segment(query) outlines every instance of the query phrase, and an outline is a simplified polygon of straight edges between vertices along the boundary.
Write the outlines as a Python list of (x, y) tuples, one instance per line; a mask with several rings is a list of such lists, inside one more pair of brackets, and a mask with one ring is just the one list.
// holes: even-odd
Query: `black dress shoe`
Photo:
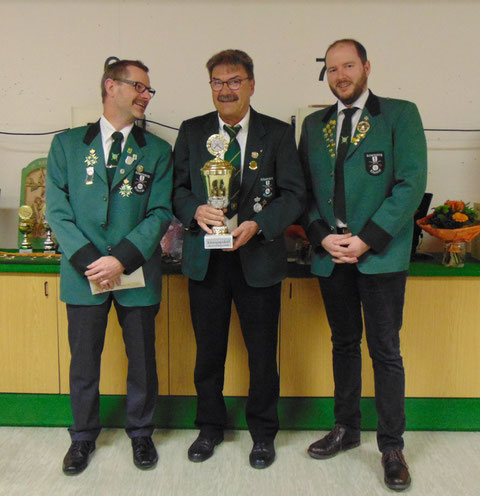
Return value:
[(134, 463), (138, 468), (143, 470), (151, 468), (155, 466), (158, 460), (157, 452), (154, 444), (150, 436), (143, 436), (139, 437), (132, 438), (131, 443), (132, 441), (133, 457)]
[(396, 449), (383, 453), (382, 458), (382, 464), (384, 468), (384, 480), (387, 487), (396, 491), (401, 491), (407, 489), (411, 483), (411, 478), (409, 473), (408, 466), (406, 463), (401, 450)]
[(274, 462), (275, 458), (275, 451), (273, 442), (255, 442), (253, 446), (252, 450), (249, 456), (250, 465), (254, 468), (259, 469), (267, 468)]
[(333, 430), (323, 438), (309, 446), (308, 452), (311, 457), (318, 459), (327, 459), (333, 457), (340, 451), (354, 448), (360, 445), (360, 433), (350, 434), (345, 427), (339, 426), (335, 426)]
[(211, 438), (206, 437), (199, 435), (189, 448), (188, 453), (188, 459), (193, 462), (202, 462), (208, 459), (213, 455), (215, 446), (219, 444), (223, 441), (223, 437)]
[(63, 472), (67, 475), (75, 475), (81, 473), (88, 466), (89, 456), (95, 449), (95, 441), (73, 441), (63, 460)]

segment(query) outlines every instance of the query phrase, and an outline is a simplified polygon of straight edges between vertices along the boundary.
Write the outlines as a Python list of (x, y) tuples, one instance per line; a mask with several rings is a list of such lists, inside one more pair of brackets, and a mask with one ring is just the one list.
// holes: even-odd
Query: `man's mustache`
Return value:
[(219, 95), (217, 99), (221, 102), (231, 102), (236, 101), (238, 100), (238, 96), (233, 94), (231, 95)]

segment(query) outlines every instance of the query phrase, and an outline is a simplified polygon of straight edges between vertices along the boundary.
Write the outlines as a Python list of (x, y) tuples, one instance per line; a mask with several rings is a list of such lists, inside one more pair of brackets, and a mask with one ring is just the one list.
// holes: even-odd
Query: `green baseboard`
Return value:
[[(406, 398), (407, 430), (431, 430), (480, 431), (480, 398)], [(11, 394), (0, 394), (0, 425), (9, 426), (68, 426), (72, 424), (69, 395)], [(279, 416), (282, 429), (317, 430), (331, 429), (333, 422), (333, 398), (281, 398), (279, 402)], [(157, 403), (155, 422), (159, 428), (194, 428), (196, 398), (189, 396), (159, 396)], [(125, 420), (125, 396), (101, 396), (101, 422), (104, 427), (123, 427)], [(226, 402), (229, 414), (229, 428), (246, 429), (245, 417), (244, 413), (246, 397), (227, 397)], [(374, 398), (361, 398), (362, 430), (375, 430), (377, 423)]]

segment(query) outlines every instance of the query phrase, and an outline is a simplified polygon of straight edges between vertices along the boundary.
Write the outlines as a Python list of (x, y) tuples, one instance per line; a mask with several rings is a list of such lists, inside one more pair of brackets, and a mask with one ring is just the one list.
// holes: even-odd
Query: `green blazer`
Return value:
[[(55, 136), (48, 156), (46, 189), (47, 201), (46, 216), (58, 241), (62, 253), (61, 268), (61, 299), (67, 303), (81, 305), (94, 305), (103, 303), (110, 293), (92, 296), (88, 281), (84, 275), (87, 265), (104, 255), (113, 255), (121, 261), (127, 275), (142, 265), (146, 284), (144, 288), (113, 291), (113, 296), (122, 306), (149, 306), (161, 301), (161, 249), (159, 243), (172, 218), (171, 206), (172, 173), (171, 148), (166, 142), (136, 126), (132, 130), (127, 140), (110, 189), (108, 185), (99, 121), (91, 126), (75, 128)], [(89, 165), (91, 174), (87, 178)]]
[[(353, 234), (357, 235), (372, 248), (361, 257), (357, 265), (361, 273), (372, 274), (402, 271), (408, 268), (412, 242), (413, 216), (420, 203), (425, 190), (427, 173), (427, 156), (425, 135), (417, 108), (412, 102), (378, 97), (370, 93), (345, 160), (344, 169), (347, 225)], [(299, 147), (300, 156), (307, 182), (307, 208), (303, 223), (314, 249), (312, 273), (322, 276), (329, 276), (335, 267), (331, 257), (320, 245), (322, 239), (332, 233), (337, 233), (333, 206), (337, 104), (309, 115), (304, 121)]]
[[(294, 140), (293, 128), (284, 122), (258, 113), (251, 109), (239, 205), (239, 224), (247, 220), (255, 220), (262, 232), (254, 236), (243, 246), (239, 248), (242, 267), (247, 283), (254, 287), (268, 287), (286, 278), (287, 266), (286, 250), (283, 233), (285, 229), (299, 218), (303, 210), (305, 202), (304, 180)], [(173, 200), (174, 212), (186, 228), (183, 246), (182, 269), (185, 275), (194, 280), (203, 280), (207, 271), (211, 250), (204, 249), (204, 231), (200, 229), (194, 218), (197, 207), (207, 202), (206, 193), (200, 170), (207, 161), (213, 159), (206, 147), (207, 138), (220, 131), (217, 111), (182, 122), (174, 150), (174, 187)], [(260, 202), (262, 210), (256, 213), (253, 207)]]

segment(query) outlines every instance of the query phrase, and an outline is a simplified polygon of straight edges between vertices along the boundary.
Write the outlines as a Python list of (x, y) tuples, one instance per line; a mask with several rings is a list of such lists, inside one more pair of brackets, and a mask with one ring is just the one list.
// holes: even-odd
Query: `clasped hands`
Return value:
[(87, 266), (87, 270), (84, 274), (88, 279), (88, 280), (96, 285), (99, 290), (110, 290), (114, 288), (115, 284), (121, 284), (120, 276), (124, 271), (125, 269), (122, 263), (114, 256), (103, 256)]
[(350, 233), (347, 234), (335, 235), (336, 234), (329, 235), (324, 238), (321, 243), (322, 247), (333, 257), (332, 261), (336, 263), (348, 263), (352, 264), (358, 262), (358, 258), (371, 248), (357, 236), (354, 236)]
[[(199, 206), (196, 211), (194, 217), (200, 227), (208, 234), (213, 234), (212, 229), (208, 226), (220, 226), (224, 225), (224, 210), (214, 208), (214, 207), (205, 204)], [(234, 238), (233, 248), (223, 250), (226, 251), (234, 251), (248, 242), (257, 232), (259, 228), (257, 223), (254, 221), (244, 221), (231, 233)]]

